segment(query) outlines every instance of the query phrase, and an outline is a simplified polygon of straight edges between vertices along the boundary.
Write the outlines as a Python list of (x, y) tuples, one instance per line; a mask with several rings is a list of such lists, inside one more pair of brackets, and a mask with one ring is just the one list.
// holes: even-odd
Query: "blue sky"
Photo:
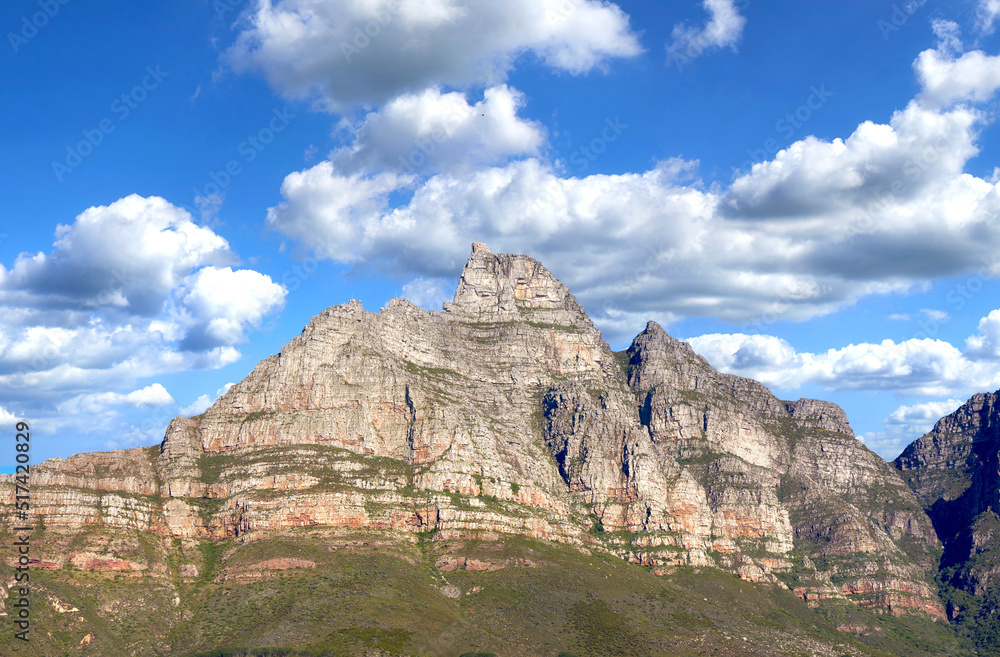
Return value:
[(614, 348), (624, 348), (651, 318), (691, 344), (720, 369), (761, 379), (782, 398), (817, 397), (841, 403), (862, 440), (888, 459), (974, 392), (1000, 388), (1000, 202), (995, 93), (1000, 86), (1000, 0), (806, 3), (741, 0), (665, 3), (576, 0), (269, 0), (191, 0), (85, 3), (78, 0), (11, 0), (0, 7), (3, 137), (0, 141), (0, 415), (0, 466), (13, 463), (13, 422), (23, 418), (33, 425), (33, 459), (158, 443), (170, 417), (199, 412), (326, 307), (356, 298), (372, 311), (399, 295), (432, 309), (450, 296), (472, 241), (533, 255), (569, 284)]

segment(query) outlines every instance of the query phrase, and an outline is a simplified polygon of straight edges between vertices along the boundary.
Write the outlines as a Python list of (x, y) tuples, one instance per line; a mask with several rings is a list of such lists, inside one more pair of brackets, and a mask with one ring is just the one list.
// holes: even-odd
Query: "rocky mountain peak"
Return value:
[[(284, 540), (309, 550), (309, 559), (285, 563), (319, 563), (348, 544), (377, 544), (385, 555), (461, 548), (461, 542), (499, 544), (509, 535), (571, 546), (582, 554), (615, 556), (667, 576), (678, 566), (723, 569), (749, 581), (787, 587), (807, 603), (856, 601), (858, 609), (907, 610), (932, 618), (944, 618), (930, 576), (939, 546), (929, 520), (898, 473), (853, 437), (842, 410), (817, 400), (780, 401), (758, 381), (718, 372), (688, 345), (651, 321), (626, 352), (614, 354), (566, 286), (536, 260), (526, 255), (493, 253), (483, 244), (474, 244), (453, 301), (436, 313), (397, 299), (378, 312), (366, 312), (358, 301), (324, 310), (276, 354), (266, 358), (201, 415), (171, 421), (161, 447), (33, 465), (32, 493), (46, 525), (46, 545), (72, 545), (82, 569), (115, 568), (168, 575), (164, 582), (224, 581), (245, 564), (273, 564)], [(0, 476), (0, 506), (13, 504), (16, 492), (13, 478)], [(429, 572), (454, 567), (460, 560), (450, 554), (419, 567)], [(203, 545), (219, 545), (222, 560), (205, 559)], [(54, 547), (45, 561), (62, 564), (67, 558)], [(107, 538), (130, 532), (128, 545)]]
[(940, 498), (953, 499), (971, 484), (974, 474), (989, 451), (988, 446), (992, 445), (995, 453), (1000, 435), (1000, 390), (996, 393), (979, 393), (974, 395), (964, 404), (952, 413), (941, 418), (930, 432), (910, 444), (895, 461), (897, 468), (906, 473), (918, 494), (924, 501)]
[(681, 389), (698, 389), (700, 380), (717, 373), (704, 358), (695, 353), (692, 347), (687, 343), (672, 337), (655, 321), (649, 321), (645, 329), (633, 341), (628, 351), (632, 367), (629, 374), (629, 384), (636, 390), (645, 390), (668, 378), (672, 386)]
[(591, 324), (582, 307), (564, 284), (555, 277), (539, 262), (530, 256), (519, 254), (495, 254), (483, 243), (473, 243), (471, 256), (464, 267), (452, 304), (445, 304), (446, 311), (460, 311), (478, 316), (485, 321), (511, 321), (533, 316), (546, 316), (545, 323), (575, 325), (580, 323)]

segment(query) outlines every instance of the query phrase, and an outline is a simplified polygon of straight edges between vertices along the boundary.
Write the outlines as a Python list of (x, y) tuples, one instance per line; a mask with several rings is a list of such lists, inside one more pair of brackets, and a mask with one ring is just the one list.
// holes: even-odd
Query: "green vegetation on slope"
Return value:
[[(420, 657), (457, 657), (466, 653), (491, 653), (501, 657), (555, 657), (562, 652), (576, 657), (736, 655), (924, 656), (960, 653), (947, 627), (914, 617), (895, 619), (848, 605), (840, 615), (823, 617), (785, 589), (755, 586), (718, 570), (681, 568), (662, 578), (611, 556), (584, 553), (572, 547), (509, 536), (499, 541), (452, 541), (429, 535), (414, 543), (404, 536), (355, 533), (338, 537), (305, 530), (241, 544), (238, 539), (208, 543), (184, 554), (204, 567), (197, 577), (183, 579), (172, 566), (168, 574), (133, 575), (62, 570), (37, 572), (35, 635), (24, 657), (123, 657), (128, 654), (155, 657), (319, 656), (394, 655)], [(275, 558), (315, 562), (315, 567), (264, 570), (259, 565)], [(836, 630), (844, 621), (871, 629), (871, 636), (856, 636)], [(78, 612), (54, 613), (49, 596), (79, 608)]]

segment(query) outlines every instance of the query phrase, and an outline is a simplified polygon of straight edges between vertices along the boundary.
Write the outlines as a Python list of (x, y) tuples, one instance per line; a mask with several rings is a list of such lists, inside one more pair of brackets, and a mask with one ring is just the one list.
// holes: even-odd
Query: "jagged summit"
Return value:
[(792, 402), (783, 402), (777, 399), (766, 386), (752, 379), (719, 372), (713, 367), (687, 343), (672, 337), (655, 321), (649, 321), (645, 329), (633, 341), (627, 353), (630, 357), (629, 384), (636, 392), (646, 392), (665, 383), (675, 390), (689, 390), (708, 395), (721, 395), (727, 398), (735, 397), (744, 408), (752, 408), (758, 414), (780, 418), (788, 417), (797, 424), (854, 436), (844, 409), (831, 402), (805, 398)]
[(464, 268), (452, 303), (444, 305), (447, 312), (459, 310), (496, 321), (506, 321), (543, 316), (549, 317), (546, 323), (572, 325), (580, 322), (591, 324), (582, 307), (564, 284), (553, 276), (541, 263), (527, 255), (513, 254), (493, 254), (486, 245), (474, 242), (471, 255)]
[[(1000, 392), (976, 394), (952, 413), (938, 420), (932, 430), (909, 445), (895, 460), (896, 467), (902, 472), (931, 516), (946, 547), (965, 554), (946, 553), (946, 558), (960, 560), (969, 557), (969, 533), (981, 514), (1000, 512)], [(997, 534), (995, 547), (1000, 549), (1000, 533)]]

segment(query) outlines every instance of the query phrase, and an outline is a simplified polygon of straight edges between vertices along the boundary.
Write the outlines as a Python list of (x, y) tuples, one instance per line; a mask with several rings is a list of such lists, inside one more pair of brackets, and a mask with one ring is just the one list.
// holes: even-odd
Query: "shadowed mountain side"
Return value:
[(1000, 504), (1000, 396), (996, 392), (975, 395), (959, 409), (938, 421), (932, 431), (912, 443), (894, 462), (904, 476), (927, 511), (944, 546), (941, 568), (941, 579), (949, 614), (963, 633), (973, 638), (983, 654), (994, 654), (1000, 650), (1000, 624), (995, 616), (1000, 604), (1000, 519), (997, 515)]

